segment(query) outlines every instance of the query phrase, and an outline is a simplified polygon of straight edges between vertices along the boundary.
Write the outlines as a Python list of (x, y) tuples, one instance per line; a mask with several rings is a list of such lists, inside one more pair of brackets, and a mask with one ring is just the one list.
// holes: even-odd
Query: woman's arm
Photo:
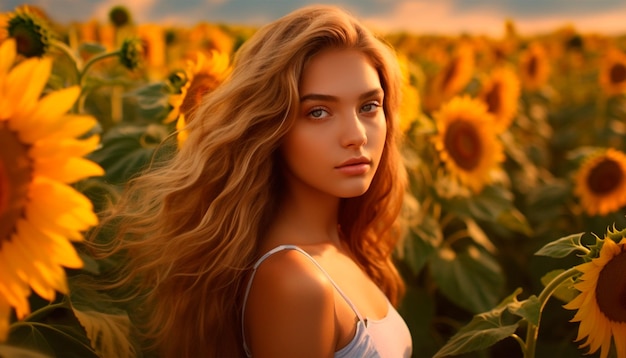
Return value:
[(336, 339), (334, 304), (334, 288), (326, 276), (307, 258), (300, 253), (290, 250), (274, 254), (260, 265), (254, 278), (245, 311), (246, 339), (254, 358), (273, 357), (332, 357), (335, 351)]

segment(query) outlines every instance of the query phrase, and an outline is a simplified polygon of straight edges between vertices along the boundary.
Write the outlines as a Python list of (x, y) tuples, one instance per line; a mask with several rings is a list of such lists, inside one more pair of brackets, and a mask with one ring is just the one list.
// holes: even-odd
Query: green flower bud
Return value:
[(132, 20), (131, 14), (127, 8), (123, 6), (114, 6), (109, 12), (109, 19), (115, 27), (121, 27), (130, 24)]
[(130, 70), (134, 70), (140, 67), (142, 63), (145, 56), (145, 49), (141, 40), (137, 38), (130, 38), (124, 40), (121, 47), (119, 57), (121, 64), (125, 67)]
[(186, 85), (189, 80), (187, 74), (184, 70), (176, 70), (169, 74), (167, 79), (167, 83), (172, 93), (181, 93), (181, 89)]
[(18, 53), (28, 58), (37, 56), (41, 58), (47, 51), (52, 37), (52, 33), (47, 22), (35, 12), (27, 7), (23, 7), (16, 10), (9, 19), (7, 28), (9, 36), (15, 39)]

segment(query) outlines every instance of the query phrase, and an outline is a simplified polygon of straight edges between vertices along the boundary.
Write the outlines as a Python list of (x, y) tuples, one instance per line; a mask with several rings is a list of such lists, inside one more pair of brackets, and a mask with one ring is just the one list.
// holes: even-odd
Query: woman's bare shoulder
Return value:
[(254, 277), (248, 299), (245, 317), (249, 343), (255, 356), (326, 356), (334, 352), (335, 342), (334, 297), (333, 287), (326, 275), (303, 253), (293, 250), (285, 250), (273, 254), (260, 264)]
[(300, 298), (305, 301), (312, 301), (316, 303), (333, 297), (333, 287), (326, 275), (313, 263), (313, 261), (302, 253), (295, 250), (285, 250), (274, 253), (261, 263), (257, 269), (251, 289), (251, 294), (262, 296), (268, 295), (280, 301), (284, 297), (290, 300)]

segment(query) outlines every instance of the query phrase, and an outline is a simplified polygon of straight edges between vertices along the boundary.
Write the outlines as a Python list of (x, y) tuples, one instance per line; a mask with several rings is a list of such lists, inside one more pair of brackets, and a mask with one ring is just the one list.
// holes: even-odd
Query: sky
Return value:
[[(545, 33), (567, 25), (573, 25), (578, 31), (588, 33), (626, 34), (626, 0), (340, 0), (331, 3), (344, 7), (370, 26), (380, 31), (406, 31), (421, 34), (457, 34), (462, 32), (495, 36), (503, 35), (505, 19), (512, 19), (521, 34)], [(129, 9), (137, 23), (157, 23), (165, 25), (190, 26), (202, 21), (259, 26), (271, 21), (299, 7), (321, 2), (306, 0), (92, 0), (0, 0), (0, 12), (10, 11), (20, 4), (28, 3), (44, 9), (50, 17), (60, 23), (97, 19), (105, 22), (109, 8), (118, 5), (124, 5)]]

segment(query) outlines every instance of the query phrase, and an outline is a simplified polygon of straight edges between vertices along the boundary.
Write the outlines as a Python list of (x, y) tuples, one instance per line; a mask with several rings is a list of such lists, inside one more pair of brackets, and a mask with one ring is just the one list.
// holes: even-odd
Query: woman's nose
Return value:
[(342, 146), (347, 148), (352, 147), (358, 148), (365, 145), (367, 142), (367, 134), (366, 129), (364, 125), (358, 115), (352, 111), (345, 115), (342, 121), (342, 138), (341, 136)]

